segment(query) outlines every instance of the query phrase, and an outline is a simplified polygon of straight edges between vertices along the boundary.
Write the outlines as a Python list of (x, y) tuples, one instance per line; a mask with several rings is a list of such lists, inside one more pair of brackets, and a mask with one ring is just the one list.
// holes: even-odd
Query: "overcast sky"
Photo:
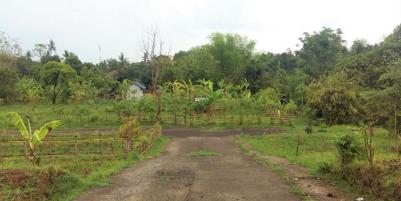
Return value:
[(117, 57), (121, 51), (132, 60), (138, 60), (140, 53), (140, 42), (148, 29), (157, 26), (164, 40), (170, 45), (171, 53), (207, 43), (209, 35), (213, 32), (236, 33), (249, 37), (257, 42), (257, 50), (279, 53), (285, 51), (289, 48), (295, 49), (303, 32), (319, 31), (322, 27), (341, 28), (349, 46), (353, 40), (363, 38), (372, 43), (379, 42), (394, 29), (396, 25), (401, 23), (401, 0), (249, 0), (100, 0), (2, 0), (0, 10), (0, 30), (20, 41), (24, 50), (33, 49), (35, 43), (45, 43), (52, 39), (56, 42), (57, 51), (61, 54), (64, 49), (77, 53), (83, 61), (99, 62), (99, 56), (98, 46), (101, 46), (101, 58)]

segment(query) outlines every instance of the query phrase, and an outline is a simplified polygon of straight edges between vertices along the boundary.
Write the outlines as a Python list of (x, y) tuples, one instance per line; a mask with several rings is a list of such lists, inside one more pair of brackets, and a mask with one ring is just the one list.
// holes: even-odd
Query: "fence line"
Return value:
[[(71, 135), (69, 140), (52, 140), (53, 136), (49, 135), (43, 143), (38, 148), (41, 157), (53, 158), (62, 157), (66, 157), (93, 156), (100, 157), (101, 162), (105, 156), (123, 156), (127, 158), (129, 153), (138, 150), (133, 150), (133, 146), (123, 146), (126, 145), (130, 145), (135, 142), (129, 138), (122, 138), (118, 136), (108, 137), (104, 138), (104, 134), (100, 132), (96, 133), (97, 137), (96, 139), (79, 139), (81, 135), (77, 134)], [(12, 140), (10, 141), (0, 142), (0, 162), (4, 159), (8, 159), (26, 157), (28, 152), (26, 141), (16, 140)], [(148, 140), (144, 140), (138, 143), (136, 147), (141, 148), (137, 153), (144, 154), (154, 143), (158, 139), (154, 137), (154, 133), (147, 128), (142, 134), (150, 136)], [(22, 146), (17, 148), (16, 149), (15, 144), (19, 144)], [(6, 152), (11, 150), (12, 154)], [(61, 150), (57, 150), (58, 147)]]

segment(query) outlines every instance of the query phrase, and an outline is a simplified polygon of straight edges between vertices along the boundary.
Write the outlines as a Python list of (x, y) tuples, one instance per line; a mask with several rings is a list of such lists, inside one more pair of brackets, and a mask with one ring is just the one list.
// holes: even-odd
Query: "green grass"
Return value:
[[(297, 122), (294, 127), (283, 127), (285, 132), (278, 134), (272, 134), (257, 136), (242, 135), (238, 137), (237, 142), (245, 149), (252, 149), (257, 151), (263, 155), (268, 155), (277, 156), (288, 159), (292, 163), (305, 167), (312, 175), (318, 176), (336, 185), (351, 197), (362, 196), (371, 200), (390, 200), (393, 192), (397, 186), (401, 185), (399, 170), (394, 171), (394, 167), (401, 163), (399, 154), (393, 151), (394, 141), (387, 130), (380, 128), (375, 128), (374, 135), (373, 144), (375, 148), (375, 158), (377, 166), (383, 171), (377, 178), (373, 173), (369, 176), (369, 166), (364, 152), (351, 165), (346, 173), (341, 168), (337, 149), (335, 143), (343, 136), (347, 134), (354, 135), (363, 147), (363, 139), (361, 129), (355, 126), (347, 125), (337, 125), (329, 127), (324, 125), (313, 127), (314, 131), (311, 135), (304, 132), (305, 124)], [(332, 168), (330, 173), (320, 171), (320, 167), (328, 164)], [(372, 187), (366, 186), (369, 181), (381, 181)], [(297, 140), (301, 138), (298, 155), (296, 155)], [(378, 189), (383, 189), (378, 193), (373, 193), (373, 191)]]
[(220, 153), (208, 150), (200, 150), (198, 151), (192, 152), (188, 154), (188, 156), (195, 157), (206, 157), (217, 156), (221, 156), (222, 154)]
[(21, 116), (28, 116), (31, 118), (33, 126), (36, 127), (48, 121), (57, 119), (63, 121), (63, 128), (88, 127), (105, 127), (106, 124), (109, 127), (114, 127), (119, 126), (119, 121), (117, 113), (112, 110), (114, 104), (107, 102), (92, 104), (88, 103), (78, 104), (58, 104), (54, 105), (48, 104), (31, 105), (27, 104), (3, 105), (0, 106), (0, 128), (12, 128), (12, 124), (7, 121), (7, 112), (17, 112), (21, 114)]
[[(8, 112), (16, 112), (23, 116), (29, 116), (32, 121), (33, 127), (37, 127), (48, 121), (57, 119), (63, 122), (62, 128), (87, 128), (110, 127), (118, 127), (120, 124), (118, 113), (114, 107), (115, 103), (111, 101), (106, 102), (71, 104), (40, 104), (36, 105), (24, 104), (14, 104), (0, 105), (0, 129), (9, 129), (13, 127), (7, 117)], [(258, 127), (264, 127), (269, 124), (271, 124), (271, 119), (268, 117), (263, 117), (259, 124), (257, 116), (253, 114), (245, 115), (242, 124), (240, 124), (240, 118), (241, 114), (233, 112), (227, 112), (226, 116), (220, 115), (213, 115), (211, 118), (205, 114), (200, 114), (192, 116), (192, 119), (188, 113), (186, 120), (183, 112), (177, 113), (177, 122), (176, 122), (172, 111), (168, 111), (162, 110), (161, 114), (162, 118), (162, 124), (166, 127), (175, 127), (179, 126), (188, 127), (195, 127), (215, 129), (249, 127), (250, 125)], [(152, 115), (141, 114), (141, 125), (149, 125), (153, 124)]]
[[(46, 200), (59, 201), (65, 201), (72, 200), (84, 191), (92, 187), (109, 185), (110, 177), (125, 168), (137, 162), (138, 161), (156, 156), (163, 150), (165, 146), (170, 140), (167, 136), (161, 136), (147, 152), (143, 155), (136, 155), (131, 152), (126, 160), (122, 157), (114, 157), (101, 160), (98, 158), (68, 158), (63, 160), (55, 159), (48, 161), (43, 161), (39, 167), (28, 164), (25, 160), (15, 161), (11, 161), (0, 163), (0, 170), (17, 169), (26, 172), (40, 172), (44, 174), (48, 174), (49, 169), (55, 169), (65, 173), (58, 175), (50, 186), (45, 186), (46, 194), (49, 194)], [(0, 199), (15, 200), (21, 199), (24, 194), (29, 194), (33, 199), (22, 199), (25, 200), (41, 200), (36, 197), (32, 197), (32, 191), (38, 191), (38, 187), (33, 186), (29, 188), (16, 188), (11, 186), (5, 185), (0, 182)], [(36, 177), (29, 177), (28, 183), (35, 183), (32, 181)], [(20, 189), (20, 191), (16, 190), (10, 190), (13, 189)], [(85, 171), (83, 170), (89, 170), (89, 173)], [(32, 189), (28, 191), (27, 189)]]
[[(363, 141), (360, 129), (354, 126), (344, 125), (338, 125), (330, 127), (323, 126), (314, 128), (315, 132), (311, 134), (305, 134), (304, 130), (305, 126), (301, 124), (292, 128), (285, 128), (285, 133), (256, 136), (241, 135), (239, 139), (239, 143), (244, 144), (248, 144), (258, 151), (266, 155), (272, 155), (285, 158), (294, 163), (305, 167), (312, 173), (316, 173), (322, 163), (338, 163), (338, 159), (337, 150), (334, 143), (341, 137), (347, 134), (353, 134), (363, 145)], [(385, 159), (398, 158), (398, 153), (390, 152), (390, 148), (393, 143), (387, 131), (383, 129), (376, 129), (374, 140), (374, 144), (376, 148), (376, 159), (381, 160)], [(299, 136), (301, 140), (299, 148), (298, 157), (296, 154), (296, 149)]]

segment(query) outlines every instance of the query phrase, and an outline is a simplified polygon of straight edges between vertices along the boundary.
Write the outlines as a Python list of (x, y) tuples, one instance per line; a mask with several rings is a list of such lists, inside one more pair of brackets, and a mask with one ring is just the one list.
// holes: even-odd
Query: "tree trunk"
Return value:
[(396, 151), (398, 154), (400, 150), (399, 149), (399, 139), (397, 131), (397, 106), (395, 103), (394, 108), (394, 131), (395, 147)]
[(56, 100), (57, 96), (55, 95), (53, 95), (52, 100), (52, 102), (53, 106), (56, 102)]
[(187, 109), (185, 106), (184, 113), (184, 124), (186, 127), (187, 123)]

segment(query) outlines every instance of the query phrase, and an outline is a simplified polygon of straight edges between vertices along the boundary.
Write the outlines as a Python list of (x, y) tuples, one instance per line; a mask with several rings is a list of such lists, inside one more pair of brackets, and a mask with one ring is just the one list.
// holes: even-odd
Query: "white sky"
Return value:
[(206, 43), (209, 35), (213, 32), (236, 33), (247, 36), (257, 42), (257, 49), (261, 51), (268, 51), (277, 53), (285, 51), (289, 48), (294, 49), (299, 42), (298, 38), (305, 32), (319, 31), (323, 25), (334, 29), (341, 28), (349, 45), (356, 39), (364, 38), (370, 43), (379, 42), (394, 29), (396, 25), (401, 23), (401, 0), (228, 0), (79, 0), (1, 0), (0, 9), (0, 30), (19, 40), (25, 50), (33, 49), (35, 43), (46, 43), (51, 39), (55, 40), (58, 53), (62, 53), (64, 49), (77, 53), (83, 61), (98, 62), (99, 56), (98, 46), (101, 46), (103, 59), (118, 56), (121, 51), (132, 60), (138, 60), (140, 53), (140, 42), (147, 31), (152, 27), (158, 27), (164, 40), (169, 44), (172, 53)]

